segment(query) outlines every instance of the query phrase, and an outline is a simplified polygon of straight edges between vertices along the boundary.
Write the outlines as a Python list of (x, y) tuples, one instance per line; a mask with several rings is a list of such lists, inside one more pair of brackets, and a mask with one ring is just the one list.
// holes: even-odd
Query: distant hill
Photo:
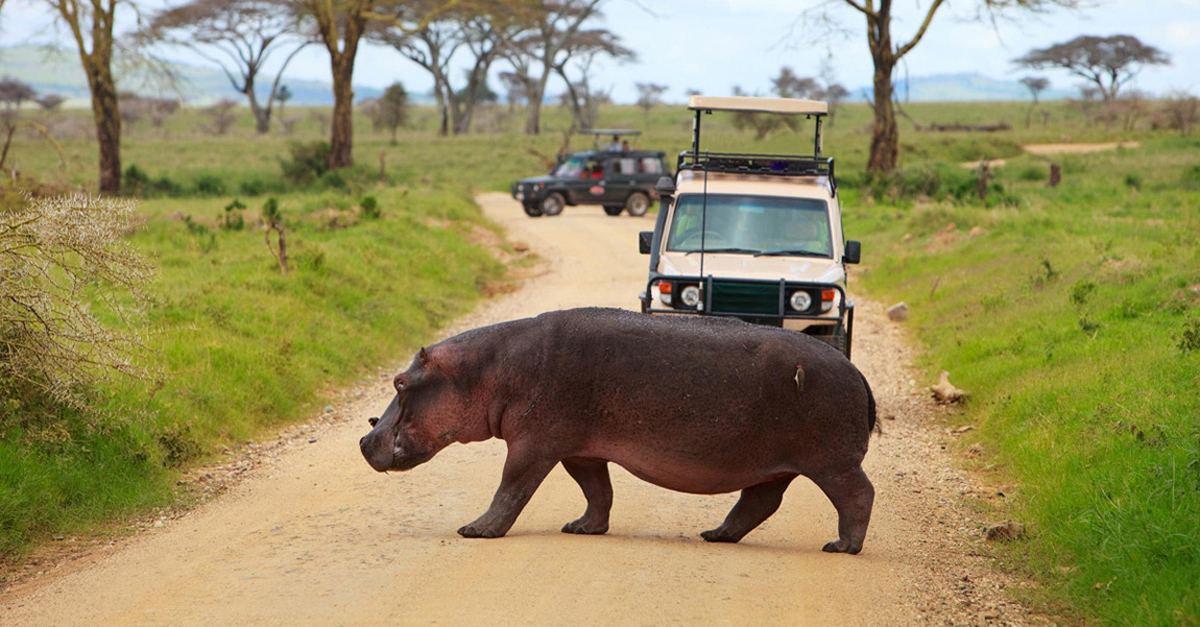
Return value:
[[(77, 105), (87, 106), (90, 96), (80, 62), (74, 51), (61, 51), (35, 46), (0, 46), (0, 76), (9, 76), (27, 83), (41, 95), (57, 94), (68, 99), (68, 106)], [(244, 96), (232, 88), (227, 78), (220, 69), (177, 63), (169, 64), (181, 79), (179, 86), (182, 98), (190, 103), (200, 105), (226, 98), (243, 101)], [(284, 78), (283, 82), (294, 95), (288, 105), (333, 105), (332, 84), (319, 81)], [(119, 90), (133, 91), (143, 95), (168, 97), (175, 94), (145, 70), (122, 71), (115, 67)], [(357, 85), (353, 88), (357, 101), (382, 95), (382, 89)], [(424, 94), (410, 94), (410, 101), (416, 104), (425, 104), (432, 100)], [(258, 89), (261, 98), (265, 98), (269, 90), (269, 84)]]
[[(907, 81), (900, 79), (895, 82), (895, 91), (897, 99), (921, 102), (974, 101), (1025, 101), (1032, 100), (1029, 90), (1017, 80), (999, 80), (976, 73), (960, 73), (911, 78)], [(1039, 97), (1043, 100), (1055, 100), (1077, 97), (1078, 93), (1072, 89), (1057, 89), (1053, 87), (1042, 92)], [(874, 90), (870, 86), (861, 88), (857, 93), (870, 95)]]

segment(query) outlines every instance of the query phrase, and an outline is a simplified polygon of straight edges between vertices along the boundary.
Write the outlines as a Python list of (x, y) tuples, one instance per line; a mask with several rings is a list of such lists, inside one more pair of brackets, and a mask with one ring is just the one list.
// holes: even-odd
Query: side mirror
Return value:
[(671, 196), (675, 193), (676, 189), (673, 177), (663, 176), (656, 181), (655, 190), (660, 196)]
[(642, 231), (638, 233), (639, 249), (640, 254), (650, 254), (651, 250), (654, 231)]
[(845, 252), (843, 258), (843, 263), (856, 264), (860, 263), (861, 251), (861, 244), (859, 241), (851, 240), (846, 242), (845, 247)]

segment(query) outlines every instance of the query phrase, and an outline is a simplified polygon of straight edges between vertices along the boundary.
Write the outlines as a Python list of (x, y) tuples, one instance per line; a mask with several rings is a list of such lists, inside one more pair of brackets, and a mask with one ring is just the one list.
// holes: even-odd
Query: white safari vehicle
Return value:
[[(825, 102), (796, 99), (692, 96), (688, 108), (695, 112), (692, 148), (679, 154), (675, 178), (662, 177), (656, 188), (662, 200), (654, 231), (639, 233), (640, 252), (650, 255), (648, 284), (640, 297), (643, 313), (732, 316), (751, 322), (798, 330), (827, 342), (850, 357), (854, 307), (847, 299), (847, 265), (860, 261), (860, 243), (844, 240), (833, 158), (821, 157), (823, 118), (828, 112)], [(815, 131), (811, 154), (781, 155), (701, 152), (701, 116), (716, 111), (803, 116), (814, 120)]]

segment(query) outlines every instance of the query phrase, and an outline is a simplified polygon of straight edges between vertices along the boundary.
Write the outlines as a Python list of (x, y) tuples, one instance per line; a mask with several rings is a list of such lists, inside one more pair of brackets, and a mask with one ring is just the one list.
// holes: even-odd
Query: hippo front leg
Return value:
[(458, 529), (458, 533), (464, 537), (474, 538), (478, 537), (491, 538), (504, 536), (511, 527), (540, 484), (559, 461), (555, 459), (547, 459), (537, 455), (532, 451), (510, 446), (505, 463), (500, 485), (488, 510), (474, 521)]
[(613, 491), (606, 461), (598, 459), (568, 458), (561, 461), (564, 467), (572, 478), (579, 484), (587, 501), (587, 507), (584, 514), (580, 518), (565, 525), (562, 529), (563, 533), (586, 534), (605, 534), (609, 526), (609, 518), (613, 497)]
[(838, 512), (839, 520), (839, 539), (828, 543), (823, 547), (823, 551), (857, 554), (861, 551), (870, 519), (874, 496), (874, 488), (860, 465), (835, 474), (812, 478), (832, 502)]

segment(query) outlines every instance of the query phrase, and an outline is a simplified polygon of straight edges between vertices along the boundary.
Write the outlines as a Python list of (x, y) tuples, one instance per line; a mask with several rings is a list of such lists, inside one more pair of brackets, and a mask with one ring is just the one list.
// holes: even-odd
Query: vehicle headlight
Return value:
[(812, 305), (812, 297), (808, 292), (801, 290), (793, 293), (790, 298), (790, 306), (797, 311), (805, 311)]
[(682, 305), (691, 308), (696, 308), (701, 300), (701, 295), (699, 287), (695, 285), (688, 285), (681, 290), (679, 294), (679, 298)]

